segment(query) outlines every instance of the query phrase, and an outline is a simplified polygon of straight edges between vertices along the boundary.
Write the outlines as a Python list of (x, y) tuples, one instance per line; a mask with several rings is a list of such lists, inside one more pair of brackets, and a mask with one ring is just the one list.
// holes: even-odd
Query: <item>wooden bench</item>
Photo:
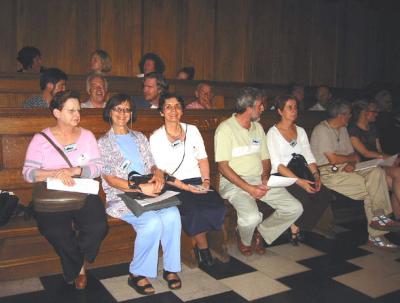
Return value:
[[(37, 75), (17, 73), (0, 73), (0, 107), (21, 107), (24, 102), (29, 96), (40, 93), (39, 83), (39, 79)], [(214, 101), (216, 108), (233, 109), (236, 98), (240, 89), (247, 86), (251, 86), (264, 89), (272, 101), (274, 96), (288, 93), (288, 85), (257, 83), (248, 83), (208, 81), (213, 87), (213, 91), (215, 96)], [(142, 80), (138, 78), (113, 76), (107, 78), (109, 85), (109, 90), (111, 94), (116, 93), (126, 93), (135, 96), (142, 96)], [(170, 90), (182, 96), (186, 102), (190, 102), (194, 97), (194, 92), (197, 85), (202, 81), (196, 81), (168, 79)], [(76, 90), (80, 92), (82, 97), (82, 101), (86, 100), (87, 96), (86, 89), (86, 75), (68, 75), (67, 88)], [(347, 98), (351, 100), (359, 94), (360, 90), (356, 89), (338, 88), (332, 88), (332, 92), (335, 97)], [(314, 101), (315, 87), (306, 87), (305, 91), (307, 107), (312, 105)]]
[[(54, 124), (54, 119), (46, 109), (29, 110), (31, 109), (2, 108), (0, 112), (0, 189), (14, 191), (24, 205), (31, 201), (31, 184), (26, 183), (23, 179), (21, 173), (27, 147), (33, 135), (43, 129)], [(4, 227), (0, 228), (0, 280), (13, 279), (57, 273), (61, 271), (57, 255), (38, 231), (34, 220), (24, 222), (22, 218), (17, 218)], [(132, 253), (135, 234), (129, 225), (119, 220), (109, 218), (110, 232), (102, 244), (98, 258), (92, 266), (96, 267), (130, 261)], [(202, 134), (210, 162), (211, 176), (214, 186), (217, 178), (217, 167), (214, 161), (214, 146), (213, 142), (215, 130), (219, 123), (231, 116), (232, 112), (228, 110), (212, 110), (210, 111), (186, 111), (183, 117), (183, 121), (197, 126)], [(214, 254), (222, 260), (227, 262), (227, 243), (234, 240), (234, 231), (236, 224), (236, 214), (231, 206), (227, 203), (228, 211), (225, 221), (224, 228), (221, 232), (213, 232), (209, 234), (209, 242)], [(102, 120), (102, 110), (83, 110), (81, 118), (81, 126), (91, 130), (98, 138), (109, 129), (109, 125)], [(162, 125), (162, 120), (159, 114), (153, 110), (140, 110), (138, 114), (138, 118), (134, 125), (134, 129), (141, 131), (148, 136), (153, 131)], [(309, 135), (313, 127), (325, 117), (317, 112), (307, 112), (299, 116), (298, 124), (304, 127)], [(182, 233), (182, 261), (189, 266), (195, 266), (196, 262), (192, 249), (192, 239)], [(278, 120), (278, 116), (271, 112), (267, 112), (262, 115), (261, 122), (266, 131)]]

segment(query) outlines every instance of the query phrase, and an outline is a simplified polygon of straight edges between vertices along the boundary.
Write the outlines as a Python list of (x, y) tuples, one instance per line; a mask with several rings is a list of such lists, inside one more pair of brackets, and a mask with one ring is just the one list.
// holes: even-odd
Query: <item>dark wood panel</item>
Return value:
[(338, 8), (343, 4), (338, 1), (315, 0), (311, 10), (312, 25), (311, 38), (310, 42), (311, 48), (311, 73), (310, 77), (311, 85), (317, 85), (324, 84), (332, 86), (336, 86), (337, 82), (337, 78), (338, 50), (340, 41), (338, 21), (343, 14), (343, 11)]
[(32, 45), (39, 48), (42, 53), (44, 65), (48, 67), (56, 66), (72, 74), (78, 74), (87, 73), (89, 66), (89, 56), (96, 46), (96, 30), (97, 26), (96, 19), (96, 0), (86, 0), (54, 1), (48, 0), (44, 1), (17, 0), (17, 47), (18, 49), (26, 45)]
[(99, 15), (99, 47), (107, 51), (111, 55), (113, 67), (111, 74), (129, 76), (136, 76), (139, 72), (138, 63), (140, 59), (142, 40), (141, 29), (142, 17), (141, 13), (142, 9), (142, 1), (138, 0), (100, 0)]
[(166, 66), (166, 70), (165, 75), (174, 79), (180, 56), (181, 45), (180, 36), (181, 31), (180, 28), (182, 16), (182, 0), (170, 0), (166, 1), (160, 0), (146, 0), (144, 3), (144, 19), (143, 23), (144, 27), (143, 34), (143, 53), (153, 52), (159, 55), (163, 60)]
[(16, 47), (16, 39), (15, 8), (15, 1), (11, 0), (1, 0), (0, 5), (0, 37), (2, 44), (0, 50), (0, 57), (2, 58), (0, 61), (0, 71), (17, 71), (17, 63), (16, 58), (17, 54)]
[(214, 79), (214, 72), (213, 68), (214, 64), (215, 21), (215, 0), (206, 0), (198, 1), (194, 0), (184, 1), (182, 33), (182, 60), (180, 60), (180, 66), (194, 66), (196, 70), (195, 79)]
[(216, 25), (215, 68), (215, 80), (226, 81), (245, 81), (246, 55), (248, 20), (248, 8), (249, 2), (245, 0), (217, 0)]
[(0, 71), (14, 72), (16, 68), (16, 53), (23, 45), (32, 45), (41, 49), (45, 66), (58, 66), (69, 74), (85, 74), (88, 70), (90, 53), (96, 48), (102, 48), (109, 52), (113, 60), (113, 75), (133, 76), (138, 73), (138, 62), (143, 53), (151, 51), (159, 54), (167, 64), (166, 77), (174, 78), (177, 69), (185, 65), (193, 65), (197, 71), (197, 79), (283, 84), (298, 82), (308, 85), (318, 85), (322, 83), (338, 87), (360, 87), (377, 80), (398, 81), (400, 70), (400, 45), (397, 27), (398, 2), (385, 1), (379, 5), (357, 0), (201, 0), (79, 0), (61, 1), (1, 0), (0, 23), (0, 39), (5, 42), (0, 50)]

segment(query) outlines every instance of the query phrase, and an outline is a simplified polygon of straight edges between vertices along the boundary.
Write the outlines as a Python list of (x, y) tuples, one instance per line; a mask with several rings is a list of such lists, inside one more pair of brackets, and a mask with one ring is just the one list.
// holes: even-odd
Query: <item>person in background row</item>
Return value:
[[(254, 88), (245, 88), (240, 93), (236, 101), (236, 113), (219, 125), (215, 133), (214, 141), (215, 151), (215, 160), (218, 164), (218, 168), (221, 175), (220, 182), (220, 194), (224, 199), (228, 199), (235, 209), (238, 217), (237, 222), (238, 226), (237, 231), (238, 250), (244, 255), (249, 256), (253, 251), (252, 243), (257, 254), (265, 254), (263, 238), (269, 245), (276, 239), (298, 219), (304, 210), (301, 203), (288, 193), (285, 188), (267, 188), (271, 165), (266, 140), (266, 136), (262, 126), (258, 122), (264, 109), (261, 97), (260, 91)], [(276, 211), (263, 221), (263, 214), (258, 210), (256, 199), (268, 204)], [(251, 242), (254, 235), (254, 243)]]
[(153, 72), (150, 72), (144, 76), (143, 85), (143, 98), (137, 98), (135, 101), (137, 108), (146, 109), (144, 108), (158, 109), (160, 96), (168, 91), (168, 84), (165, 78), (161, 74)]
[(193, 80), (194, 78), (195, 72), (195, 68), (193, 67), (182, 67), (177, 73), (177, 79), (184, 80)]
[(17, 59), (20, 64), (23, 67), (16, 72), (20, 72), (39, 73), (43, 71), (42, 60), (42, 56), (40, 50), (34, 47), (30, 46), (25, 46), (18, 52)]
[(107, 52), (103, 50), (99, 49), (97, 49), (91, 54), (90, 65), (90, 72), (96, 74), (105, 75), (103, 74), (108, 74), (112, 69), (112, 63), (111, 58)]
[[(130, 129), (127, 124), (136, 121), (136, 113), (134, 101), (129, 95), (119, 94), (113, 96), (109, 99), (103, 112), (103, 118), (111, 127), (109, 131), (99, 139), (98, 143), (103, 164), (102, 177), (102, 186), (106, 195), (107, 209), (107, 214), (131, 224), (136, 232), (134, 248), (134, 255), (129, 267), (128, 285), (143, 295), (150, 295), (156, 291), (148, 279), (156, 277), (160, 242), (163, 250), (163, 277), (167, 282), (170, 289), (179, 289), (182, 284), (177, 274), (181, 269), (180, 249), (181, 229), (181, 222), (179, 212), (175, 206), (152, 211), (147, 211), (137, 217), (130, 211), (118, 195), (122, 193), (140, 191), (147, 195), (153, 196), (158, 194), (164, 185), (164, 173), (156, 167), (147, 138), (141, 133)], [(137, 189), (133, 189), (128, 186), (128, 173), (134, 171), (144, 174), (154, 173), (154, 177), (147, 183), (137, 185)]]
[[(330, 205), (333, 197), (330, 191), (325, 187), (321, 183), (320, 177), (316, 162), (311, 150), (307, 135), (304, 129), (295, 124), (298, 116), (297, 106), (298, 102), (294, 96), (289, 95), (278, 98), (275, 105), (276, 110), (282, 119), (268, 130), (267, 137), (267, 144), (271, 159), (271, 174), (278, 173), (285, 177), (298, 178), (295, 184), (287, 188), (288, 192), (290, 193), (302, 203), (304, 211), (301, 217), (291, 227), (291, 241), (293, 245), (297, 245), (298, 240), (301, 240), (300, 231), (313, 231), (319, 222), (323, 214)], [(292, 159), (294, 154), (299, 154), (303, 156), (308, 166), (304, 169), (308, 169), (313, 180), (307, 179), (303, 176), (299, 176), (287, 166)], [(328, 234), (333, 235), (333, 226), (331, 217), (327, 227), (323, 226), (324, 234)]]
[[(359, 154), (362, 160), (363, 161), (373, 159), (385, 159), (391, 156), (384, 153), (381, 146), (377, 130), (374, 123), (378, 114), (378, 105), (374, 102), (361, 99), (354, 102), (352, 105), (354, 119), (354, 123), (349, 125), (348, 130), (353, 147)], [(386, 179), (391, 191), (391, 201), (394, 215), (396, 220), (400, 221), (400, 176), (399, 157), (391, 167), (382, 167), (386, 174)]]
[(161, 58), (156, 54), (154, 53), (146, 53), (142, 58), (139, 63), (139, 67), (141, 74), (138, 74), (137, 77), (141, 78), (148, 74), (149, 73), (154, 72), (162, 75), (164, 73), (165, 69), (165, 65)]
[(391, 93), (387, 90), (382, 90), (377, 93), (376, 94), (374, 98), (376, 102), (378, 109), (381, 112), (391, 112), (393, 107), (392, 98), (392, 97)]
[(325, 85), (322, 85), (317, 88), (316, 96), (317, 102), (313, 106), (308, 109), (311, 111), (325, 111), (332, 97), (329, 87)]
[(351, 115), (351, 108), (348, 102), (340, 100), (335, 100), (328, 105), (327, 112), (329, 118), (321, 122), (314, 128), (311, 138), (311, 149), (315, 157), (320, 170), (321, 181), (328, 188), (356, 200), (364, 200), (364, 208), (368, 224), (368, 245), (383, 249), (394, 250), (398, 249), (398, 246), (390, 242), (384, 235), (389, 231), (400, 231), (400, 223), (393, 221), (388, 217), (392, 212), (392, 210), (385, 173), (381, 168), (377, 167), (355, 171), (355, 165), (359, 160), (359, 155), (355, 153), (346, 126), (347, 128)]
[(214, 96), (213, 94), (211, 85), (207, 83), (203, 82), (202, 82), (197, 85), (195, 92), (196, 100), (190, 103), (186, 106), (186, 109), (212, 109), (212, 100)]
[(104, 108), (106, 103), (106, 98), (108, 91), (108, 83), (105, 77), (97, 74), (92, 74), (87, 77), (86, 82), (86, 89), (89, 96), (89, 100), (81, 104), (81, 108)]
[(303, 111), (305, 107), (304, 100), (305, 95), (304, 92), (304, 85), (303, 85), (295, 83), (293, 84), (291, 84), (289, 88), (289, 94), (295, 97), (298, 102), (298, 110)]
[(186, 234), (192, 237), (195, 243), (194, 252), (199, 264), (208, 267), (213, 265), (213, 260), (210, 252), (206, 235), (208, 231), (216, 230), (220, 230), (223, 224), (226, 211), (223, 201), (219, 194), (215, 190), (210, 191), (210, 172), (209, 163), (202, 136), (196, 126), (184, 123), (181, 123), (184, 107), (184, 102), (182, 98), (173, 94), (165, 94), (160, 98), (159, 111), (164, 120), (164, 126), (156, 130), (150, 137), (150, 147), (157, 166), (164, 171), (183, 182), (183, 187), (179, 189), (180, 193), (178, 197), (183, 202), (179, 207), (182, 223), (182, 227)]
[[(48, 178), (56, 178), (62, 181), (64, 185), (70, 186), (74, 184), (73, 177), (96, 178), (100, 176), (101, 168), (101, 160), (95, 136), (89, 130), (79, 127), (80, 117), (80, 109), (79, 94), (75, 92), (65, 91), (56, 94), (50, 104), (50, 110), (56, 120), (56, 124), (43, 130), (65, 154), (73, 166), (70, 168), (66, 162), (45, 137), (39, 134), (35, 134), (28, 147), (22, 172), (25, 180), (31, 183), (44, 181)], [(35, 217), (40, 232), (54, 248), (60, 258), (65, 281), (69, 283), (75, 283), (76, 289), (85, 289), (87, 281), (85, 270), (85, 260), (91, 263), (95, 260), (102, 241), (108, 232), (107, 219), (103, 203), (97, 195), (88, 195), (82, 208), (75, 210), (56, 212), (35, 212)]]
[(57, 68), (48, 68), (43, 71), (40, 75), (40, 84), (41, 94), (32, 96), (27, 99), (23, 105), (23, 107), (28, 108), (48, 108), (50, 103), (57, 92), (62, 92), (66, 90), (66, 82), (68, 77), (64, 72)]

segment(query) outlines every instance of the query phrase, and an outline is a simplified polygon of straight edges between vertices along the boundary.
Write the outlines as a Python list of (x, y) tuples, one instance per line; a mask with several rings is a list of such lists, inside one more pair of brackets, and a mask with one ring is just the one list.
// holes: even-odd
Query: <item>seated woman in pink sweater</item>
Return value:
[[(22, 172), (25, 180), (31, 183), (44, 181), (50, 177), (59, 179), (66, 185), (74, 185), (73, 176), (80, 176), (86, 178), (95, 178), (100, 175), (101, 163), (96, 139), (91, 132), (78, 126), (80, 121), (80, 107), (79, 96), (76, 92), (66, 91), (57, 93), (50, 104), (50, 109), (56, 120), (56, 124), (42, 131), (64, 152), (73, 167), (69, 166), (63, 158), (43, 135), (37, 133), (33, 138), (28, 147)], [(87, 282), (84, 265), (84, 261), (93, 262), (98, 252), (100, 245), (108, 230), (107, 220), (103, 203), (97, 195), (88, 195), (84, 205), (80, 209), (68, 211), (52, 212), (36, 212), (35, 215), (40, 233), (45, 237), (54, 248), (60, 258), (66, 282), (71, 283), (75, 282), (76, 289), (84, 289)]]

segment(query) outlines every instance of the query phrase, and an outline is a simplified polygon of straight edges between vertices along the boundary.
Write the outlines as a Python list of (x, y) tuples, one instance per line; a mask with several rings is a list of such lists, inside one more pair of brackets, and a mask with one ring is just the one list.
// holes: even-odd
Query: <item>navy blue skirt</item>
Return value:
[[(193, 236), (203, 232), (207, 232), (213, 230), (220, 230), (223, 223), (226, 212), (226, 208), (222, 198), (215, 189), (204, 194), (196, 194), (182, 190), (178, 190), (180, 193), (178, 197), (183, 202), (179, 207), (182, 223), (182, 227), (186, 234)], [(198, 185), (202, 184), (201, 178), (194, 178), (182, 180), (185, 184)]]

